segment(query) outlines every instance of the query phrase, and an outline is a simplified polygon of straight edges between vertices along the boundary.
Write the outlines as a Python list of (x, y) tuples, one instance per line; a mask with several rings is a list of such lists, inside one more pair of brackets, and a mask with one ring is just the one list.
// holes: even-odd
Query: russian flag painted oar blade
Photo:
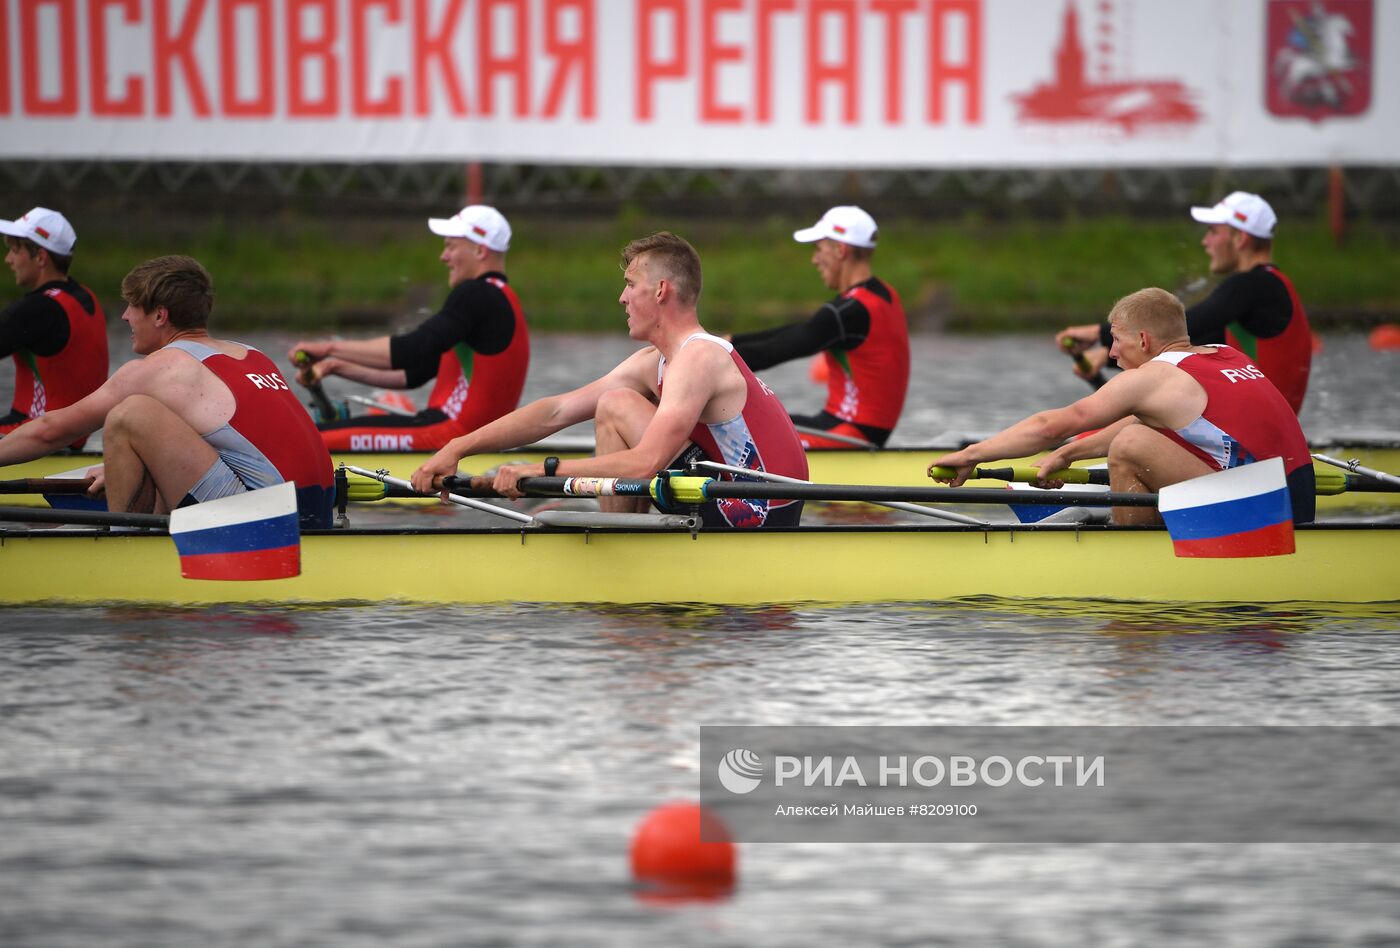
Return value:
[(300, 574), (300, 558), (298, 516), (294, 483), (286, 482), (271, 487), (177, 509), (170, 516), (169, 531), (180, 555), (182, 577), (194, 579), (225, 580), (256, 580), (292, 577)]
[(1159, 509), (1179, 557), (1208, 557), (1225, 558), (1282, 555), (1296, 552), (1290, 500), (1282, 459), (1273, 458), (1196, 478), (1163, 488), (1159, 494)]

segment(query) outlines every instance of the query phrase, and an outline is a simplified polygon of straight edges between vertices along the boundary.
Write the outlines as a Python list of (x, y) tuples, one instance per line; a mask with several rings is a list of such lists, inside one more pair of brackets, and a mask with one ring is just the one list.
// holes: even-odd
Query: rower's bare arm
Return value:
[(1127, 426), (1138, 422), (1135, 416), (1128, 416), (1083, 438), (1073, 439), (1046, 455), (1038, 462), (1037, 467), (1042, 477), (1042, 486), (1048, 483), (1058, 487), (1061, 482), (1048, 482), (1043, 479), (1043, 475), (1068, 467), (1075, 461), (1106, 457), (1111, 440)]
[(404, 389), (408, 387), (406, 373), (403, 369), (373, 368), (345, 360), (338, 357), (329, 357), (313, 364), (311, 370), (318, 381), (333, 375), (367, 385), (388, 389)]
[(368, 368), (391, 369), (390, 338), (386, 335), (364, 340), (300, 340), (289, 349), (288, 358), (295, 362), (298, 352), (304, 352), (315, 362), (333, 358)]
[(74, 404), (47, 413), (27, 422), (0, 439), (0, 466), (22, 462), (49, 455), (101, 428), (109, 411), (127, 396), (143, 391), (151, 373), (148, 366), (152, 356), (125, 364), (99, 388)]
[(956, 487), (964, 483), (975, 464), (1027, 456), (1057, 446), (1074, 435), (1090, 429), (1110, 425), (1134, 413), (1134, 406), (1140, 399), (1145, 380), (1140, 377), (1143, 369), (1121, 373), (1100, 389), (1068, 406), (1036, 413), (983, 441), (936, 459), (930, 467), (930, 477), (934, 467), (952, 467), (959, 473), (951, 482)]

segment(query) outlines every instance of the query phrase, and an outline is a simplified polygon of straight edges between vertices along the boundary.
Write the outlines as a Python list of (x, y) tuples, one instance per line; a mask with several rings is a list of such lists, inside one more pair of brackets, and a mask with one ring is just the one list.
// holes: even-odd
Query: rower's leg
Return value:
[[(1108, 459), (1111, 489), (1116, 492), (1147, 493), (1159, 491), (1162, 487), (1213, 472), (1213, 468), (1159, 432), (1143, 424), (1131, 424), (1117, 434), (1110, 445)], [(1152, 507), (1114, 507), (1112, 512), (1113, 522), (1119, 524), (1151, 524), (1162, 522), (1159, 513)]]
[[(628, 389), (616, 389), (603, 394), (598, 401), (595, 417), (596, 452), (600, 455), (626, 450), (638, 444), (656, 411), (656, 405), (639, 393)], [(607, 512), (647, 512), (651, 506), (646, 498), (623, 497), (599, 497), (600, 510)]]
[(159, 400), (145, 395), (132, 395), (120, 402), (107, 416), (104, 427), (104, 463), (108, 506), (111, 511), (134, 512), (168, 511), (178, 504), (218, 458), (217, 452), (187, 423)]

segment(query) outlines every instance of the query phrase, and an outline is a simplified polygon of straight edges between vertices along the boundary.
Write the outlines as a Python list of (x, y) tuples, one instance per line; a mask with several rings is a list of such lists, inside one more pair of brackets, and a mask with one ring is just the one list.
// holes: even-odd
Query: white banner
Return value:
[(903, 167), (1395, 164), (1400, 157), (1400, 2), (1376, 0), (407, 0), (0, 0), (0, 156), (11, 158), (330, 161), (490, 161), (745, 166)]

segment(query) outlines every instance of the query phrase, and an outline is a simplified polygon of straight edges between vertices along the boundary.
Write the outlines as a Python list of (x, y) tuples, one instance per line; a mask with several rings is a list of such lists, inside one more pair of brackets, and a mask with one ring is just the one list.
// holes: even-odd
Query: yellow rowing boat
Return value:
[(167, 535), (110, 533), (91, 529), (0, 528), (0, 603), (118, 602), (196, 605), (223, 603), (321, 603), (347, 601), (434, 603), (621, 603), (924, 602), (991, 596), (1012, 599), (1099, 599), (1164, 602), (1395, 602), (1400, 599), (1400, 525), (1332, 522), (1298, 529), (1294, 555), (1253, 559), (1180, 559), (1162, 529), (1099, 526), (829, 526), (767, 531), (639, 531), (613, 528), (347, 529), (303, 535), (301, 576), (253, 583), (182, 580), (174, 544)]

